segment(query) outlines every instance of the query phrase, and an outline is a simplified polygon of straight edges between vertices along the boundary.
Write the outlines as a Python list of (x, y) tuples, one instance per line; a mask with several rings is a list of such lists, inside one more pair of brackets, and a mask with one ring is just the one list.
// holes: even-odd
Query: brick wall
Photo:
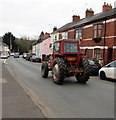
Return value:
[[(112, 21), (116, 19), (109, 19), (111, 20), (107, 20), (106, 23), (106, 32), (104, 35), (105, 30), (105, 23), (106, 22), (102, 21), (99, 22), (103, 22), (102, 33), (102, 38), (100, 42), (99, 43), (95, 43), (92, 39), (93, 39), (93, 27), (91, 25), (96, 24), (94, 23), (90, 25), (90, 27), (83, 27), (83, 29), (82, 38), (83, 38), (81, 42), (81, 47), (87, 47), (85, 46), (89, 47), (93, 47), (98, 46), (102, 47), (102, 57), (104, 56), (104, 61), (106, 64), (109, 58), (107, 57), (110, 57), (108, 51), (109, 53), (108, 49), (109, 48), (113, 48), (113, 46), (116, 46), (116, 33), (115, 29), (116, 21)], [(112, 58), (113, 60), (115, 59), (116, 61), (116, 50), (113, 50), (112, 54)], [(91, 59), (92, 59), (93, 52), (92, 51), (94, 50), (89, 50), (88, 54), (89, 53), (88, 57)], [(103, 50), (104, 52), (103, 48), (104, 50), (104, 45), (108, 47), (107, 50), (106, 48), (104, 53)], [(106, 36), (104, 40), (104, 36), (105, 34)], [(105, 44), (104, 42), (105, 40)]]
[(69, 30), (68, 34), (68, 38), (71, 39), (75, 39), (75, 30)]

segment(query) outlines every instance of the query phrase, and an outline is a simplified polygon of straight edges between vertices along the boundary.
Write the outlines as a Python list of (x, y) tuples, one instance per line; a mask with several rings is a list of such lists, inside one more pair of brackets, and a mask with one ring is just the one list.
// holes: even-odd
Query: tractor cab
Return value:
[(50, 65), (52, 68), (52, 65), (54, 58), (59, 57), (63, 58), (65, 62), (71, 65), (72, 64), (76, 64), (76, 67), (78, 65), (80, 58), (80, 48), (79, 41), (78, 41), (74, 39), (64, 39), (66, 40), (61, 40), (54, 42), (53, 47), (53, 54), (51, 56), (50, 61)]
[(54, 42), (53, 47), (53, 54), (61, 54), (59, 55), (66, 54), (76, 54), (80, 52), (80, 50), (79, 41), (78, 41), (74, 39), (66, 39), (62, 40)]

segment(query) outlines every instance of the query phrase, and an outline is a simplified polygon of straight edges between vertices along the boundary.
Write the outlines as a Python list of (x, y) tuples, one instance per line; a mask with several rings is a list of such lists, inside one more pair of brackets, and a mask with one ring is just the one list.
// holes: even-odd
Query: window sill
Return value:
[(93, 38), (93, 40), (95, 43), (99, 43), (100, 42), (102, 38)]

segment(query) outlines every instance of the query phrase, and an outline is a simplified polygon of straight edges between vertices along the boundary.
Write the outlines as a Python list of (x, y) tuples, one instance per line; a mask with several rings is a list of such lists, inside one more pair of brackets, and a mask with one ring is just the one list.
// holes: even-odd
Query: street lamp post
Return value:
[(11, 37), (12, 39), (12, 34), (10, 34), (10, 52), (11, 54), (12, 46), (12, 40)]

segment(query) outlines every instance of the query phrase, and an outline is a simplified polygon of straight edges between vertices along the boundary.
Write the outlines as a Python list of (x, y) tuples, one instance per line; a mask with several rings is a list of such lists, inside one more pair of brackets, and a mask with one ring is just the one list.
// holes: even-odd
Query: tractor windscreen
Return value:
[(65, 42), (64, 45), (64, 52), (67, 53), (74, 53), (78, 52), (78, 48), (77, 43)]
[(53, 49), (54, 52), (59, 52), (60, 48), (60, 43), (55, 43)]

